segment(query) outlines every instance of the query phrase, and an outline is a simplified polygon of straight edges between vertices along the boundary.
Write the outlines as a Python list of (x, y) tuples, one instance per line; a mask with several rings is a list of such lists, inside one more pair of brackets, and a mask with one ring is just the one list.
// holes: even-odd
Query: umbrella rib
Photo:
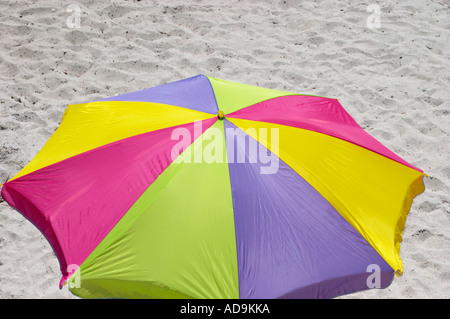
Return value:
[[(391, 267), (397, 271), (401, 268), (401, 262), (396, 254), (394, 259), (392, 251), (385, 252), (384, 254), (379, 250), (383, 247), (378, 247), (378, 244), (383, 245), (386, 245), (378, 242), (378, 235), (372, 231), (364, 230), (361, 223), (355, 218), (361, 215), (354, 215), (335, 194), (335, 193), (320, 180), (315, 177), (312, 173), (299, 162), (282, 150), (276, 150), (280, 154), (275, 154), (290, 167), (295, 170), (300, 170), (299, 175), (315, 188), (320, 190), (320, 192), (325, 199), (340, 213), (373, 247), (384, 259), (389, 258)], [(420, 193), (420, 187), (412, 185), (405, 185), (406, 191), (412, 194)], [(238, 121), (245, 121), (240, 124), (247, 122), (246, 126), (252, 127), (250, 122), (256, 122), (242, 119), (236, 119), (238, 122), (234, 124), (234, 119), (230, 119), (232, 123), (239, 127)], [(260, 143), (272, 152), (271, 147), (265, 144), (269, 142), (258, 137)], [(403, 206), (398, 208), (399, 218), (401, 219), (406, 209)], [(316, 134), (318, 133), (315, 132), (298, 128), (288, 127), (291, 129), (295, 129)], [(413, 174), (413, 170), (410, 169), (411, 173), (408, 173), (408, 178), (412, 178), (417, 172)], [(409, 168), (394, 161), (389, 161), (391, 162), (404, 167), (405, 170)], [(375, 153), (373, 153), (382, 158), (386, 159), (388, 158)], [(352, 144), (344, 140), (340, 140), (341, 142)], [(396, 251), (396, 246), (391, 248)], [(295, 163), (295, 169), (291, 166)]]
[[(365, 149), (402, 165), (420, 172), (424, 172), (422, 170), (405, 161), (405, 163), (401, 162), (402, 159), (396, 154), (391, 151), (381, 143), (374, 139), (374, 141), (378, 143), (381, 147), (391, 153), (393, 154), (390, 156), (383, 154), (379, 151), (370, 148), (354, 141), (351, 141), (347, 139), (339, 137), (335, 134), (323, 132), (315, 130), (288, 125), (268, 120), (260, 120), (259, 118), (257, 122), (269, 123), (301, 130), (309, 131), (324, 135), (333, 138), (344, 141)], [(237, 117), (233, 117), (233, 113), (227, 116), (227, 118), (231, 118), (242, 119), (247, 120), (243, 118)], [(364, 133), (371, 137), (368, 133), (364, 131)], [(394, 157), (399, 157), (399, 159), (392, 158)]]
[[(94, 250), (86, 259), (79, 268), (88, 265), (93, 262), (96, 258), (100, 256), (102, 252), (106, 250), (110, 246), (104, 242), (109, 241), (108, 236), (113, 230), (117, 231), (117, 227), (112, 227), (110, 231), (97, 246)], [(145, 204), (149, 207), (158, 197), (171, 183), (178, 175), (182, 170), (185, 163), (182, 162), (175, 165), (178, 169), (176, 169), (174, 174), (170, 178), (164, 185), (158, 189), (158, 193), (154, 196), (152, 201)], [(156, 183), (163, 178), (163, 175), (166, 175), (170, 167), (174, 166), (176, 158), (153, 182), (145, 189), (140, 197), (144, 194)], [(134, 214), (133, 217), (132, 222), (128, 222), (127, 227), (122, 228), (120, 233), (115, 234), (115, 237), (118, 237), (130, 227), (135, 222), (136, 222), (145, 211), (144, 209), (141, 209), (139, 215)], [(181, 157), (184, 154), (193, 151), (195, 141), (202, 136), (204, 132), (194, 140), (192, 142), (186, 149), (177, 156), (177, 158)], [(130, 212), (135, 205), (134, 203), (122, 217), (121, 219), (117, 221), (116, 225), (120, 223), (125, 217), (127, 218), (131, 217)]]
[[(105, 130), (99, 131), (104, 135), (97, 142), (93, 142), (89, 145), (83, 144), (75, 151), (63, 153), (57, 153), (61, 147), (55, 147), (61, 144), (65, 145), (68, 144), (66, 140), (59, 141), (60, 137), (55, 138), (55, 136), (60, 136), (65, 133), (70, 132), (79, 139), (77, 134), (78, 126), (75, 131), (71, 126), (72, 119), (70, 121), (65, 120), (70, 113), (75, 112), (75, 117), (83, 110), (76, 110), (69, 112), (74, 108), (80, 108), (86, 104), (71, 104), (66, 108), (61, 125), (57, 129), (54, 134), (28, 165), (27, 165), (12, 178), (8, 181), (14, 180), (67, 159), (71, 158), (116, 142), (125, 140), (129, 138), (168, 128), (174, 128), (178, 126), (196, 122), (197, 120), (193, 117), (188, 121), (170, 122), (170, 126), (160, 127), (162, 122), (155, 122), (156, 129), (152, 130), (143, 130), (145, 127), (145, 123), (141, 123), (139, 127), (133, 126), (128, 128), (135, 131), (130, 134), (126, 134), (121, 138), (117, 135), (109, 138)], [(214, 115), (177, 106), (167, 105), (168, 106), (185, 110), (189, 114), (193, 114), (202, 120), (210, 119), (216, 117)], [(117, 103), (130, 103), (128, 102), (96, 102), (89, 105), (95, 105), (112, 104), (113, 107)], [(148, 104), (159, 106), (164, 104), (145, 102), (130, 102), (135, 105)], [(86, 133), (84, 138), (88, 138), (91, 136)], [(73, 143), (79, 143), (79, 140), (74, 140)], [(170, 109), (166, 111), (170, 114)]]

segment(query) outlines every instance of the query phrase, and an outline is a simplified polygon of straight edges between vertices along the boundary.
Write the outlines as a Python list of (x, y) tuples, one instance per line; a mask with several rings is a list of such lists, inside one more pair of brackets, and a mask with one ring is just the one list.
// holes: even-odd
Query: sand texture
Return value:
[[(342, 298), (450, 298), (450, 26), (450, 6), (448, 1), (417, 0), (380, 2), (380, 28), (370, 28), (368, 24), (370, 1), (312, 1), (282, 0), (260, 1), (249, 0), (221, 2), (188, 0), (182, 1), (79, 1), (75, 2), (40, 0), (35, 1), (3, 0), (0, 7), (0, 184), (12, 177), (34, 157), (58, 126), (67, 104), (94, 100), (150, 87), (202, 74), (237, 82), (299, 93), (339, 98), (342, 105), (366, 131), (407, 161), (424, 170), (430, 176), (425, 178), (426, 191), (415, 199), (406, 223), (401, 250), (405, 275), (395, 279), (389, 288), (356, 293)], [(59, 291), (60, 270), (58, 262), (49, 244), (37, 228), (0, 198), (0, 298), (75, 298), (66, 287)], [(74, 17), (70, 2), (80, 9), (79, 25)]]

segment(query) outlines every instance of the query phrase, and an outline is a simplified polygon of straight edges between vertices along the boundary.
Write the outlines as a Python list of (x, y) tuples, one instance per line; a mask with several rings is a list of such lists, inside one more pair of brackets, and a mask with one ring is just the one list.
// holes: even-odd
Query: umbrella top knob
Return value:
[(224, 115), (223, 111), (219, 110), (217, 116), (218, 114), (218, 117), (221, 121), (224, 117)]

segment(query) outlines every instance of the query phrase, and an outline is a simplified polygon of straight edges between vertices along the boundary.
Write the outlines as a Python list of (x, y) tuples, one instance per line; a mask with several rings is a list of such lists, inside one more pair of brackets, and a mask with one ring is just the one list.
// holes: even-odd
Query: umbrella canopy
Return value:
[(403, 269), (399, 253), (405, 221), (414, 197), (424, 190), (422, 171), (406, 162), (364, 131), (335, 99), (271, 90), (199, 75), (194, 77), (152, 88), (87, 103), (69, 105), (58, 129), (32, 161), (2, 187), (2, 197), (38, 227), (51, 244), (60, 263), (62, 275), (61, 285), (68, 281), (71, 292), (81, 297), (160, 298), (326, 298), (375, 287), (384, 288), (390, 284), (395, 273), (401, 274)]

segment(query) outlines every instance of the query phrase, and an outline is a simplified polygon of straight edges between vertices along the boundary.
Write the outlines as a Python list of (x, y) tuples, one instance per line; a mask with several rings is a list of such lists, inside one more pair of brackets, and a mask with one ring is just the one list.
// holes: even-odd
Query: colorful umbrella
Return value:
[(1, 193), (4, 199), (38, 227), (51, 244), (60, 263), (62, 275), (61, 285), (68, 281), (71, 292), (81, 297), (166, 298), (327, 298), (370, 288), (385, 288), (391, 283), (394, 273), (401, 274), (403, 268), (399, 253), (406, 216), (415, 196), (423, 191), (423, 172), (402, 159), (364, 131), (342, 107), (337, 99), (297, 94), (251, 86), (200, 75), (188, 79), (88, 103), (69, 105), (57, 130), (33, 160), (3, 186)]

